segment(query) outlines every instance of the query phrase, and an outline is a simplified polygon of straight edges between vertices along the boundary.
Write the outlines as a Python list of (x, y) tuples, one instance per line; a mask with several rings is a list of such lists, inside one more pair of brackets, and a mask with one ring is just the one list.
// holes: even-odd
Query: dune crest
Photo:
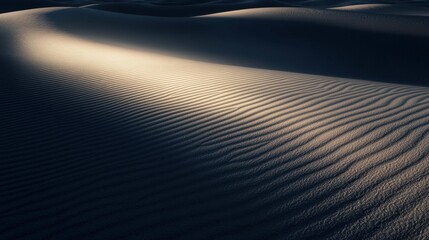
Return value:
[(420, 16), (429, 17), (429, 7), (410, 6), (406, 5), (388, 4), (360, 4), (358, 5), (352, 5), (340, 7), (335, 7), (330, 9), (345, 11), (360, 12), (380, 14), (384, 14), (412, 16)]

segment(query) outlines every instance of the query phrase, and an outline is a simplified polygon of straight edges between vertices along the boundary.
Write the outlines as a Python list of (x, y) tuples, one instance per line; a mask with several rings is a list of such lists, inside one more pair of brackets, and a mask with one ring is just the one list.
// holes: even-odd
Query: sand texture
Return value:
[(429, 232), (429, 24), (424, 1), (409, 1), (408, 5), (385, 1), (381, 4), (370, 4), (366, 1), (354, 1), (352, 7), (344, 1), (327, 1), (323, 6), (316, 1), (242, 1), (236, 4), (226, 1), (207, 1), (178, 6), (176, 1), (112, 3), (89, 1), (66, 1), (38, 1), (39, 7), (21, 0), (0, 14), (0, 240), (6, 240), (184, 239), (427, 239)]

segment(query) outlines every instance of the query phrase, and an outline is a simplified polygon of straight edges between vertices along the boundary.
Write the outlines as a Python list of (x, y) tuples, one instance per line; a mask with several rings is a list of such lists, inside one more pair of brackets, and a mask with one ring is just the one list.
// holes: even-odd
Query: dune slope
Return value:
[[(0, 14), (0, 68), (1, 72), (0, 109), (3, 114), (0, 123), (1, 166), (0, 171), (0, 239), (351, 239), (402, 239), (423, 238), (429, 234), (429, 89), (422, 61), (427, 60), (427, 21), (420, 18), (382, 16), (373, 18), (366, 14), (304, 9), (256, 9), (181, 19), (131, 16), (81, 8), (48, 8)], [(373, 24), (361, 24), (362, 19)], [(316, 24), (322, 17), (326, 22)]]
[(429, 8), (427, 7), (416, 6), (410, 5), (412, 6), (397, 4), (360, 4), (358, 5), (352, 5), (340, 7), (335, 7), (330, 9), (345, 11), (363, 12), (367, 13), (384, 14), (399, 15), (418, 16), (422, 16), (429, 17)]
[(426, 64), (429, 60), (429, 19), (417, 17), (399, 16), (385, 16), (301, 8), (262, 8), (227, 12), (190, 18), (163, 18), (134, 16), (82, 9), (59, 10), (43, 16), (50, 24), (64, 32), (101, 43), (131, 46), (138, 48), (142, 46), (157, 51), (192, 59), (243, 66), (342, 77), (428, 86), (429, 73)]
[(2, 1), (0, 5), (0, 13), (23, 10), (28, 9), (36, 8), (49, 7), (62, 6), (66, 6), (69, 4), (56, 2), (55, 1), (45, 0), (15, 0), (11, 1), (9, 0), (5, 0), (7, 1)]

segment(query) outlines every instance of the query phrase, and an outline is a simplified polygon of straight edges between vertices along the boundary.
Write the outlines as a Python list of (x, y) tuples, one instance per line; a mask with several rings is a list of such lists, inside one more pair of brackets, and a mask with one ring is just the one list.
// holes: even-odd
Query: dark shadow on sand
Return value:
[[(116, 99), (106, 92), (80, 88), (73, 77), (61, 76), (37, 71), (22, 63), (0, 58), (0, 64), (7, 61), (9, 65), (1, 65), (2, 80), (9, 85), (0, 89), (0, 111), (4, 114), (0, 122), (1, 148), (0, 203), (0, 239), (103, 239), (116, 236), (127, 239), (138, 236), (144, 239), (185, 239), (180, 236), (191, 232), (206, 222), (210, 223), (213, 216), (218, 217), (232, 209), (238, 210), (242, 204), (237, 200), (242, 198), (241, 194), (223, 186), (219, 177), (228, 165), (221, 162), (219, 156), (214, 155), (210, 158), (201, 158), (202, 152), (198, 153), (198, 144), (182, 144), (182, 140), (134, 121), (127, 113), (140, 112), (151, 106), (142, 103), (136, 108)], [(222, 223), (218, 223), (198, 234), (209, 234), (235, 229), (236, 219), (223, 219)], [(264, 218), (255, 214), (253, 218)], [(186, 209), (185, 215), (181, 209)]]

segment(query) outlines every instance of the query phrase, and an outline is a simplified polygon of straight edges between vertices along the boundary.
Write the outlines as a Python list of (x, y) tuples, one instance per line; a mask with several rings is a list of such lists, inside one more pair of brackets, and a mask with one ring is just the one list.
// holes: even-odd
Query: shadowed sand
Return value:
[(422, 239), (429, 234), (429, 119), (428, 56), (429, 21), (424, 17), (400, 16), (301, 8), (258, 8), (184, 18), (135, 16), (83, 8), (46, 8), (0, 14), (0, 67), (1, 71), (0, 108), (3, 114), (0, 123), (1, 166), (0, 171), (0, 239), (356, 239)]

